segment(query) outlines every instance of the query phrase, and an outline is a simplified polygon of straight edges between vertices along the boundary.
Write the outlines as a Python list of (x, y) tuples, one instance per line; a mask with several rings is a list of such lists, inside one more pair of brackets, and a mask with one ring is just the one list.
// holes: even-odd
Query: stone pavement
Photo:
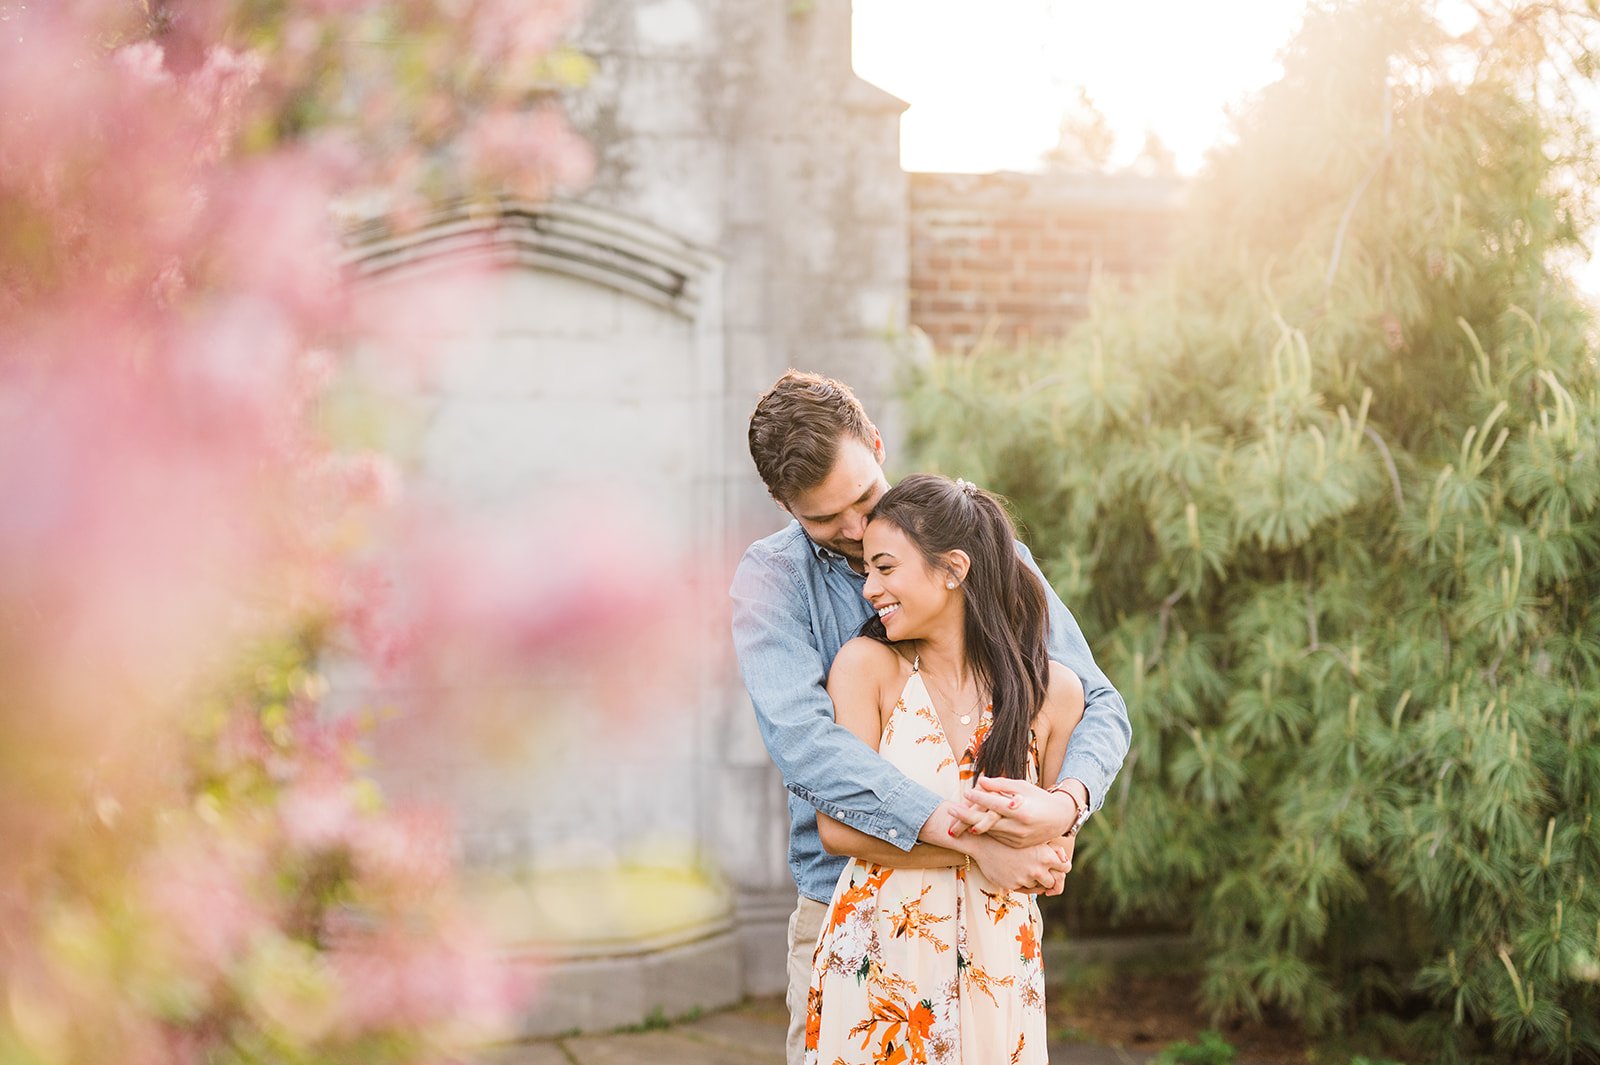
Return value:
[[(482, 1065), (784, 1065), (786, 1014), (781, 998), (752, 1000), (736, 1008), (643, 1031), (577, 1036), (529, 1042), (501, 1048), (482, 1059)], [(1154, 1055), (1110, 1047), (1064, 1042), (1050, 1045), (1051, 1065), (1148, 1065)]]

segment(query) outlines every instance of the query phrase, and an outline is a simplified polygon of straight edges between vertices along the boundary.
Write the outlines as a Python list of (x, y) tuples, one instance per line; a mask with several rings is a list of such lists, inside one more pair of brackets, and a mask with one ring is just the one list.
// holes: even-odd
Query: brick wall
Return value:
[(986, 175), (914, 173), (910, 175), (910, 323), (924, 331), (938, 351), (969, 352), (980, 346), (1012, 346), (1056, 340), (1085, 315), (1090, 281), (1097, 268), (1107, 280), (1133, 282), (1160, 264), (1165, 257), (1183, 185), (1174, 179), (1131, 176), (998, 173)]

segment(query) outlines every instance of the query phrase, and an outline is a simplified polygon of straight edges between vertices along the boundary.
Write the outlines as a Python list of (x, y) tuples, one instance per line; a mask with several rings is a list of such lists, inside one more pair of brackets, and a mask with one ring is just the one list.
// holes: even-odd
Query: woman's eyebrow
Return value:
[(874, 554), (869, 561), (876, 563), (879, 559), (887, 557), (889, 560), (894, 561), (895, 559), (891, 552), (885, 551)]

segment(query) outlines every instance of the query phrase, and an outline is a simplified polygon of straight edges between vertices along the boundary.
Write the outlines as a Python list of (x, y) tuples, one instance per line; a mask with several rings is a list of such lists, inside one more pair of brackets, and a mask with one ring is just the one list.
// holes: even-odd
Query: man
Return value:
[[(830, 378), (790, 370), (760, 398), (749, 424), (750, 453), (771, 496), (793, 519), (786, 528), (749, 546), (731, 586), (734, 646), (766, 747), (785, 778), (791, 819), (789, 858), (800, 896), (789, 924), (789, 1063), (798, 1065), (803, 1055), (805, 1013), (812, 954), (829, 899), (847, 859), (823, 852), (816, 824), (817, 810), (908, 853), (920, 843), (963, 852), (982, 867), (998, 845), (1038, 849), (1052, 857), (1034, 866), (1028, 882), (1002, 883), (1007, 889), (1060, 892), (1077, 829), (1099, 807), (1125, 756), (1131, 735), (1123, 700), (1095, 663), (1077, 624), (1046, 581), (1051, 623), (1049, 654), (1081, 677), (1086, 707), (1066, 752), (1060, 777), (1048, 790), (1017, 780), (982, 780), (962, 804), (949, 803), (901, 773), (834, 720), (825, 680), (834, 657), (872, 611), (862, 594), (866, 574), (861, 545), (867, 516), (889, 486), (882, 473), (885, 451), (880, 436), (849, 388)], [(1064, 836), (1063, 858), (1040, 846)], [(1038, 572), (1026, 547), (1018, 543), (1019, 555)]]

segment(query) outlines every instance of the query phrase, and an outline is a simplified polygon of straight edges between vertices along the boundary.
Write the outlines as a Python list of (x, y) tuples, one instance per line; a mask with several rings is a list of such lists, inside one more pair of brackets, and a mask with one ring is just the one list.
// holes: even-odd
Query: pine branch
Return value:
[(1320, 651), (1325, 651), (1342, 663), (1350, 676), (1357, 676), (1357, 671), (1351, 659), (1340, 649), (1332, 645), (1321, 644), (1318, 634), (1315, 609), (1311, 590), (1308, 587), (1306, 599), (1306, 611), (1308, 628), (1309, 646), (1299, 655), (1302, 660)]
[(1505, 654), (1506, 646), (1501, 646), (1498, 650), (1494, 658), (1483, 674), (1488, 685), (1493, 688), (1496, 682), (1497, 674)]
[(1145, 663), (1145, 673), (1147, 674), (1154, 669), (1163, 656), (1172, 612), (1177, 603), (1183, 598), (1184, 593), (1182, 589), (1176, 589), (1162, 601), (1158, 618), (1158, 630), (1152, 657)]
[(1383, 149), (1349, 199), (1342, 215), (1337, 229), (1331, 258), (1324, 279), (1324, 297), (1330, 293), (1342, 253), (1344, 239), (1355, 209), (1365, 191), (1387, 160), (1392, 150), (1392, 87), (1385, 79), (1383, 124), (1384, 140)]
[(1374, 442), (1378, 449), (1388, 472), (1397, 508), (1403, 509), (1405, 504), (1400, 478), (1390, 450), (1383, 439), (1370, 424), (1363, 427), (1365, 435)]

